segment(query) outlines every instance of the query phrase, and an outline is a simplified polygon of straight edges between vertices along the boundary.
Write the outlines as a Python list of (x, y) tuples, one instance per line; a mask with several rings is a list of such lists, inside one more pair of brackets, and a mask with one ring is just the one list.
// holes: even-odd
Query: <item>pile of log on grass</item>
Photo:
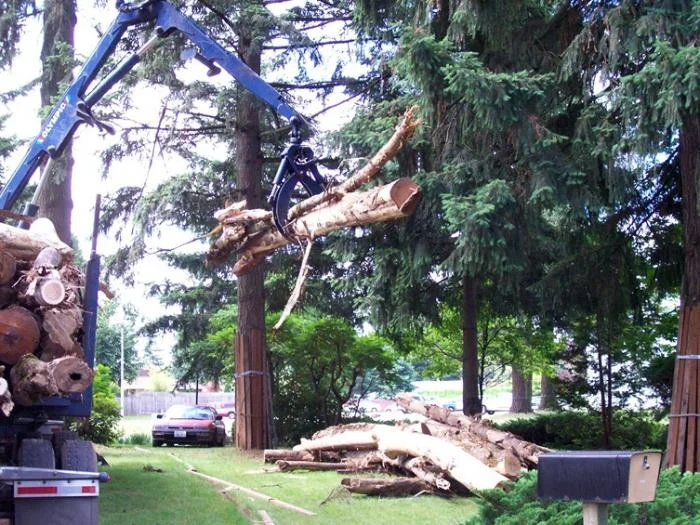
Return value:
[(59, 240), (49, 219), (36, 219), (28, 230), (16, 228), (0, 222), (0, 412), (6, 416), (11, 414), (15, 404), (29, 406), (49, 396), (83, 392), (91, 385), (94, 371), (87, 365), (81, 344), (83, 318), (82, 295), (84, 276), (72, 262), (73, 249)]
[(523, 471), (536, 467), (539, 455), (550, 450), (491, 427), (488, 422), (440, 407), (417, 402), (408, 396), (396, 396), (397, 403), (408, 410), (425, 415), (426, 419), (419, 423), (401, 423), (394, 425), (359, 423), (331, 427), (318, 432), (289, 450), (264, 450), (265, 462), (275, 463), (279, 471), (302, 470), (334, 470), (341, 473), (377, 472), (393, 476), (371, 477), (351, 477), (342, 479), (341, 484), (351, 492), (383, 496), (412, 495), (420, 493), (465, 494), (488, 489), (503, 488), (506, 481), (517, 479)]

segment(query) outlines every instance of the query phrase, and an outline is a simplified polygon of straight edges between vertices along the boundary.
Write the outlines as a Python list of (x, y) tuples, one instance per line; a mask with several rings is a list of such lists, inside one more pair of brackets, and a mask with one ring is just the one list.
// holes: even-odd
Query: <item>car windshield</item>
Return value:
[(170, 419), (188, 419), (207, 420), (213, 418), (211, 411), (205, 408), (185, 406), (172, 406), (166, 412), (166, 417)]

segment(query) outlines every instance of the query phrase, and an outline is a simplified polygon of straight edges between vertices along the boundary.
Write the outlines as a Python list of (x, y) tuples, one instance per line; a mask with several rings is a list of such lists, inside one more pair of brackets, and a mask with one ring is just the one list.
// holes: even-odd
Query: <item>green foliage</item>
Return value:
[(151, 445), (151, 436), (147, 434), (143, 433), (136, 433), (128, 436), (119, 438), (118, 443), (126, 445)]
[[(603, 448), (603, 436), (599, 413), (574, 411), (538, 414), (536, 417), (519, 419), (496, 425), (502, 429), (520, 436), (526, 440), (554, 449), (589, 450)], [(613, 430), (610, 448), (625, 450), (656, 449), (665, 450), (667, 423), (658, 421), (651, 413), (617, 410), (613, 414)]]
[[(274, 388), (273, 397), (273, 409), (278, 436), (283, 443), (293, 443), (317, 430), (340, 422), (343, 404), (363, 380), (387, 387), (401, 382), (400, 369), (395, 366), (396, 358), (387, 340), (375, 335), (358, 335), (351, 325), (344, 320), (307, 311), (302, 314), (291, 314), (280, 330), (270, 333), (268, 339)], [(272, 324), (278, 316), (269, 316), (268, 325)]]
[(134, 308), (129, 306), (125, 309), (126, 315), (123, 321), (119, 323), (115, 322), (119, 305), (112, 301), (99, 307), (95, 339), (95, 361), (109, 369), (111, 380), (118, 384), (120, 377), (121, 345), (122, 333), (124, 337), (124, 371), (125, 379), (128, 383), (135, 378), (141, 364), (135, 346), (136, 333), (134, 329), (135, 317)]
[[(531, 524), (548, 525), (580, 525), (582, 518), (582, 504), (578, 502), (566, 502), (562, 501), (544, 502), (537, 499), (537, 474), (535, 470), (526, 474), (516, 483), (510, 482), (507, 490), (495, 490), (481, 492), (481, 516), (467, 520), (464, 525), (527, 525)], [(676, 467), (662, 471), (659, 478), (655, 501), (638, 504), (616, 504), (609, 507), (608, 524), (613, 525), (632, 525), (657, 524), (680, 525), (695, 523), (700, 512), (700, 474), (687, 473), (681, 474)]]
[(99, 364), (95, 368), (95, 375), (92, 386), (93, 392), (93, 407), (91, 415), (87, 418), (80, 418), (72, 422), (71, 427), (79, 433), (82, 438), (100, 444), (109, 444), (115, 442), (120, 436), (119, 423), (121, 419), (119, 404), (115, 396), (119, 393), (119, 387), (110, 380), (110, 371), (105, 365)]

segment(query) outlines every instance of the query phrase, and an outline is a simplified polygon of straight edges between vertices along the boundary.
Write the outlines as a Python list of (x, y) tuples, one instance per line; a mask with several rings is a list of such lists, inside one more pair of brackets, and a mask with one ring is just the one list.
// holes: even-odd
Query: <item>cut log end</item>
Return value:
[(32, 354), (38, 346), (41, 337), (39, 325), (34, 315), (28, 310), (22, 307), (16, 306), (12, 306), (0, 311), (0, 361), (9, 364), (15, 364), (24, 354)]
[(94, 375), (93, 370), (89, 367), (85, 361), (73, 356), (65, 356), (52, 361), (48, 365), (55, 382), (58, 391), (63, 394), (78, 393), (84, 392), (92, 383)]

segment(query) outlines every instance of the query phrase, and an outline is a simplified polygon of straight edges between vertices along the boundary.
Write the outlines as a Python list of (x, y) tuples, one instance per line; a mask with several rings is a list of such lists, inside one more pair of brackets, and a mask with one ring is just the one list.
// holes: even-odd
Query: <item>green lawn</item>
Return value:
[[(201, 519), (208, 525), (260, 522), (259, 510), (265, 510), (276, 524), (293, 525), (311, 522), (338, 525), (385, 525), (459, 524), (476, 512), (476, 502), (470, 498), (443, 498), (427, 495), (410, 498), (380, 498), (349, 494), (340, 488), (340, 480), (346, 476), (330, 472), (264, 472), (265, 465), (260, 454), (246, 453), (234, 448), (188, 448), (182, 447), (154, 449), (128, 447), (118, 448), (100, 448), (110, 465), (104, 468), (113, 476), (113, 481), (103, 485), (100, 501), (102, 525), (155, 524), (192, 524), (193, 519)], [(221, 494), (221, 487), (186, 472), (186, 466), (173, 458), (171, 454), (194, 467), (198, 472), (258, 491), (268, 496), (303, 508), (318, 515), (311, 517), (278, 507), (263, 499), (258, 499), (234, 490)], [(161, 473), (143, 470), (146, 465), (162, 468), (165, 472)]]

